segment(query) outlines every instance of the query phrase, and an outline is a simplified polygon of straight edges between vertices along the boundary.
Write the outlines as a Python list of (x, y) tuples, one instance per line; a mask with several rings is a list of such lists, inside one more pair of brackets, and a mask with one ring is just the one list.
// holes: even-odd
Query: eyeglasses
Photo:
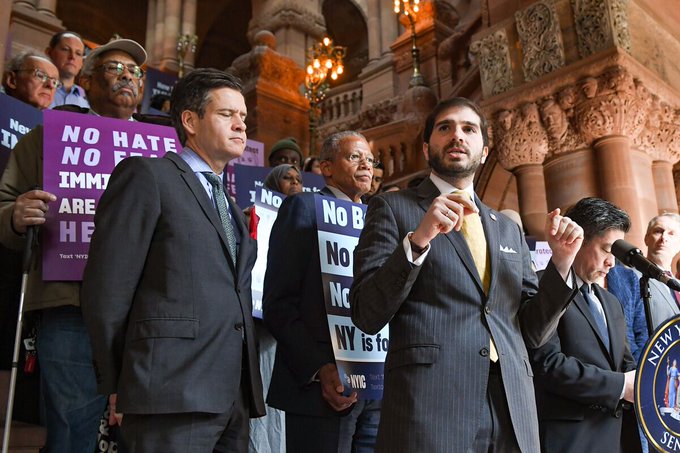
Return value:
[(19, 69), (14, 72), (32, 72), (32, 76), (43, 84), (48, 83), (49, 81), (49, 86), (56, 89), (61, 88), (62, 84), (59, 79), (51, 77), (46, 73), (38, 68), (32, 69)]
[(356, 153), (343, 157), (347, 160), (353, 165), (358, 165), (363, 159), (371, 166), (375, 168), (380, 164), (379, 160), (372, 157)]
[(123, 74), (124, 70), (127, 69), (132, 76), (140, 80), (144, 75), (144, 71), (138, 65), (132, 64), (125, 64), (121, 62), (108, 62), (93, 68), (96, 69), (103, 68), (104, 71), (110, 74), (119, 76)]

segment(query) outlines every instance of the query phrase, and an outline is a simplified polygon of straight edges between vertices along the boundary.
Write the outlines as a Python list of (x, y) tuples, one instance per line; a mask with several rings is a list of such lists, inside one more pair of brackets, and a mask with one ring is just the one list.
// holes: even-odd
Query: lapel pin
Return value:
[(489, 215), (492, 220), (496, 221), (497, 219), (496, 215), (494, 213), (490, 213)]

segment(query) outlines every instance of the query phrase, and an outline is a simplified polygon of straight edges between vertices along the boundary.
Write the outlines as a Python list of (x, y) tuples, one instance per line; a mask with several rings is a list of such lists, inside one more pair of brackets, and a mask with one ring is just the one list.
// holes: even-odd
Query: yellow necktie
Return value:
[[(489, 254), (481, 219), (478, 213), (470, 213), (464, 217), (461, 233), (465, 239), (467, 243), (479, 275), (482, 281), (484, 292), (488, 294), (490, 283), (490, 277)], [(490, 338), (490, 348), (489, 357), (491, 361), (496, 362), (498, 359), (498, 354), (492, 338)], [(469, 193), (462, 191), (457, 191), (457, 193), (461, 193), (469, 198)]]

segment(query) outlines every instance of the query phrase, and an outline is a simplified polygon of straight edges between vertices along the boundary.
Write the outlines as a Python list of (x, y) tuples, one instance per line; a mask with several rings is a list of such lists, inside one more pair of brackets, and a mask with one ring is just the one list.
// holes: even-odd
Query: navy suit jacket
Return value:
[[(325, 364), (335, 362), (329, 331), (323, 292), (317, 234), (316, 212), (313, 193), (300, 193), (286, 198), (280, 208), (271, 233), (263, 296), (263, 321), (277, 342), (276, 356), (267, 401), (270, 406), (295, 414), (318, 416), (337, 416), (342, 414), (332, 409), (322, 397), (320, 383), (312, 381), (317, 371)], [(323, 188), (320, 194), (331, 197), (335, 197), (328, 188)]]
[(595, 284), (595, 292), (602, 304), (607, 321), (611, 350), (607, 349), (585, 298), (579, 293), (561, 318), (557, 330), (548, 343), (540, 348), (529, 350), (534, 368), (542, 452), (585, 452), (620, 451), (620, 442), (623, 404), (620, 398), (624, 383), (624, 373), (635, 368), (626, 337), (626, 326), (621, 305), (615, 297)]
[[(92, 240), (82, 288), (82, 310), (91, 338), (100, 393), (117, 393), (120, 412), (146, 414), (193, 412), (222, 413), (231, 408), (242, 385), (250, 404), (251, 415), (264, 415), (264, 406), (252, 317), (251, 273), (256, 257), (256, 242), (249, 237), (242, 215), (235, 219), (242, 240), (235, 267), (228, 253), (226, 235), (215, 208), (201, 183), (186, 162), (174, 153), (167, 153), (163, 158), (151, 159), (130, 157), (117, 166), (101, 199), (95, 217), (96, 228)], [(240, 213), (238, 207), (229, 200), (232, 213)]]

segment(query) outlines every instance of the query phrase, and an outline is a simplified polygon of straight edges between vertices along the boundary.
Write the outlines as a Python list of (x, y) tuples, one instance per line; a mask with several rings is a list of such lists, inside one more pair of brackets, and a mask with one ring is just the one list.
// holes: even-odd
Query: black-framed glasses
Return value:
[(110, 74), (119, 76), (123, 74), (126, 68), (134, 78), (140, 79), (144, 76), (144, 72), (139, 65), (131, 64), (126, 64), (119, 62), (112, 61), (101, 64), (93, 69), (102, 68), (106, 72)]
[(343, 157), (347, 160), (353, 165), (358, 165), (363, 159), (371, 166), (375, 168), (380, 164), (380, 161), (370, 156), (364, 155), (357, 153), (353, 153), (348, 156)]
[(38, 80), (43, 84), (49, 83), (49, 87), (56, 89), (61, 88), (62, 84), (59, 79), (50, 76), (45, 72), (38, 68), (30, 69), (19, 69), (14, 72), (31, 72), (33, 77)]

